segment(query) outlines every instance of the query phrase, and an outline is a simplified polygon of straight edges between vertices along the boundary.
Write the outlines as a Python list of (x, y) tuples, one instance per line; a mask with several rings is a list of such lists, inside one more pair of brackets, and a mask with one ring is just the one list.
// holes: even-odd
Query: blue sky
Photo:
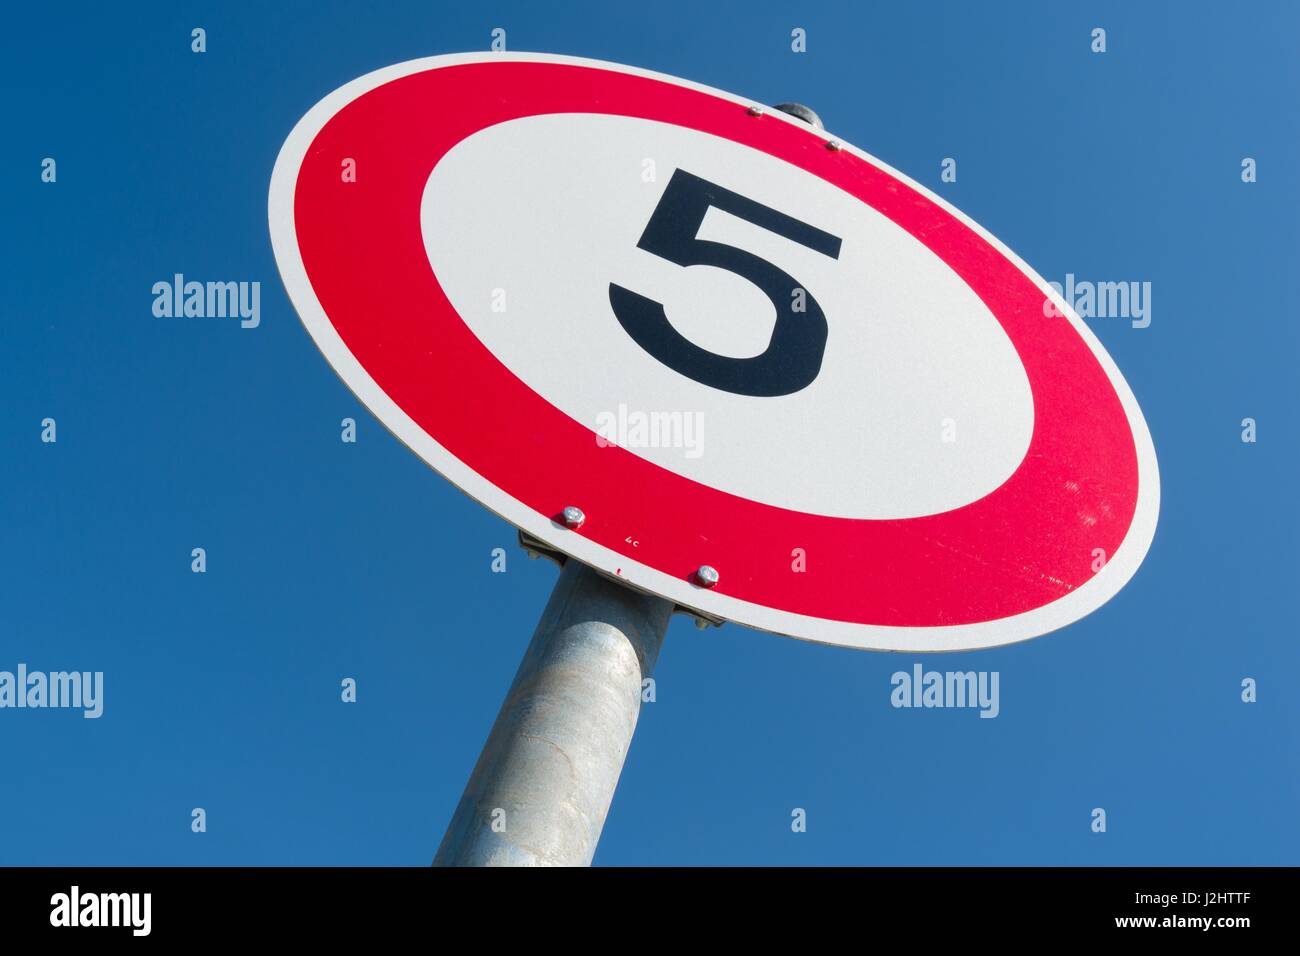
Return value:
[[(1154, 546), (1132, 583), (1104, 608), (1061, 632), (1000, 650), (933, 658), (817, 647), (732, 626), (706, 631), (674, 619), (596, 859), (597, 864), (1272, 864), (1297, 863), (1297, 729), (1295, 324), (1289, 307), (1298, 247), (1295, 8), (1285, 4), (819, 4), (560, 5), (324, 2), (292, 5), (153, 4), (136, 11), (13, 9), (0, 48), (7, 123), (0, 161), (5, 268), (0, 276), (0, 669), (104, 671), (104, 716), (53, 710), (0, 710), (0, 864), (425, 864), (430, 860), (557, 573), (514, 548), (514, 531), (428, 469), (361, 408), (313, 346), (281, 289), (266, 230), (266, 188), (287, 131), (324, 94), (370, 69), (421, 56), (487, 48), (493, 27), (506, 29), (509, 48), (590, 56), (668, 72), (764, 101), (811, 104), (832, 130), (952, 200), (1045, 276), (1152, 282), (1152, 325), (1090, 321), (1142, 404), (1160, 457), (1163, 504)], [(261, 325), (153, 319), (150, 287), (173, 274), (262, 282)], [(918, 661), (939, 669), (1000, 671), (1001, 714), (891, 708), (889, 675)], [(343, 416), (360, 423), (355, 446), (338, 441)], [(958, 158), (958, 183), (940, 183), (940, 160)], [(358, 680), (357, 704), (339, 702), (340, 679)], [(207, 29), (208, 53), (190, 53), (190, 29)], [(191, 548), (207, 549), (208, 573), (190, 573)], [(1090, 53), (1090, 30), (1107, 29), (1108, 52)], [(1258, 160), (1258, 183), (1241, 182), (1242, 157)], [(1258, 680), (1258, 703), (1240, 701), (1242, 678)], [(807, 30), (808, 53), (790, 52), (792, 28)], [(207, 810), (208, 832), (191, 833), (191, 808)], [(1091, 808), (1107, 809), (1107, 833), (1091, 832)], [(40, 442), (43, 418), (57, 419), (57, 444)], [(57, 159), (57, 183), (41, 183), (42, 158)], [(1258, 420), (1258, 442), (1241, 442), (1242, 418)], [(508, 549), (508, 572), (490, 572), (495, 547)], [(807, 833), (791, 832), (793, 807), (807, 810)]]

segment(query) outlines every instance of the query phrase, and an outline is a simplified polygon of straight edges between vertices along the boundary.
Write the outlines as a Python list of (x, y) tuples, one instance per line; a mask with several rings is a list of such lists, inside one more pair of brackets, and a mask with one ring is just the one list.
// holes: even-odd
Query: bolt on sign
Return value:
[(351, 391), (417, 455), (481, 503), (540, 541), (633, 586), (718, 618), (821, 643), (916, 652), (988, 647), (1037, 636), (1076, 621), (1111, 598), (1134, 574), (1154, 537), (1160, 492), (1154, 447), (1137, 402), (1112, 360), (1065, 300), (996, 238), (934, 194), (866, 153), (788, 115), (695, 83), (616, 64), (541, 54), (488, 53), (442, 56), (395, 65), (356, 79), (322, 99), (292, 130), (275, 164), (269, 199), (270, 232), (283, 282), (310, 335)]

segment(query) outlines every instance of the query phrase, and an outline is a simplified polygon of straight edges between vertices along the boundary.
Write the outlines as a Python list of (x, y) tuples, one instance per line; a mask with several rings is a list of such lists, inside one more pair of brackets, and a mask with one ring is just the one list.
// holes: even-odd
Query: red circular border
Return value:
[[(1131, 525), (1139, 487), (1136, 450), (1124, 407), (1093, 351), (1066, 319), (1043, 316), (1044, 295), (1031, 279), (975, 231), (916, 190), (850, 152), (828, 150), (819, 136), (777, 119), (751, 116), (734, 102), (655, 78), (577, 65), (513, 61), (456, 65), (399, 77), (356, 98), (328, 120), (312, 142), (298, 172), (294, 200), (297, 241), (307, 275), (325, 313), (350, 351), (402, 410), (450, 453), (507, 494), (545, 517), (577, 502), (589, 516), (580, 534), (630, 559), (683, 579), (705, 562), (721, 570), (720, 593), (781, 611), (860, 624), (921, 627), (977, 623), (1027, 612), (1064, 596), (1093, 576), (1094, 548), (1113, 556)], [(694, 482), (617, 447), (600, 447), (589, 429), (548, 403), (499, 362), (462, 321), (441, 289), (425, 252), (420, 225), (421, 198), (433, 168), (452, 147), (480, 129), (512, 119), (550, 113), (599, 113), (656, 120), (717, 135), (794, 164), (859, 198), (916, 237), (960, 276), (999, 320), (1025, 367), (1035, 404), (1034, 430), (1025, 459), (1005, 484), (979, 500), (943, 514), (892, 520), (847, 519), (807, 514), (758, 503)], [(341, 160), (357, 161), (357, 182), (341, 183)], [(803, 548), (808, 571), (792, 574), (793, 549)], [(808, 464), (810, 482), (818, 479), (816, 462)]]

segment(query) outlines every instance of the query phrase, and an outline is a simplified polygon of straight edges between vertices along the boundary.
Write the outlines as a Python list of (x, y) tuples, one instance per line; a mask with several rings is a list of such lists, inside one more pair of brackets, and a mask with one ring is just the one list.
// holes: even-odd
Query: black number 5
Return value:
[[(611, 282), (609, 290), (610, 303), (621, 326), (646, 352), (672, 369), (703, 384), (742, 395), (777, 396), (795, 393), (814, 381), (820, 369), (827, 336), (827, 323), (822, 309), (810, 294), (795, 295), (802, 285), (768, 261), (738, 248), (696, 236), (710, 205), (837, 260), (841, 246), (840, 238), (678, 168), (673, 174), (638, 243), (637, 247), (681, 266), (706, 265), (723, 268), (745, 278), (766, 294), (776, 309), (776, 320), (769, 345), (762, 354), (749, 358), (734, 358), (703, 349), (680, 334), (668, 321), (662, 304)], [(795, 302), (801, 300), (805, 310), (795, 311)]]

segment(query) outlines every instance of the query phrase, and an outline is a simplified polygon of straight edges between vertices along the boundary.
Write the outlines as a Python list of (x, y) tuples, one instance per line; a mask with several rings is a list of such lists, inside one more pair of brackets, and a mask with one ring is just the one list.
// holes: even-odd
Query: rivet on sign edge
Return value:
[(569, 529), (576, 530), (582, 526), (585, 521), (585, 514), (581, 509), (575, 506), (569, 505), (564, 508), (562, 514), (563, 522)]
[(717, 570), (711, 566), (707, 565), (702, 565), (697, 570), (695, 576), (698, 583), (702, 586), (708, 588), (712, 588), (718, 583), (719, 577)]
[(838, 140), (832, 139), (826, 142), (826, 148), (833, 151), (839, 151), (842, 147), (841, 143)]
[(747, 108), (748, 115), (756, 117), (764, 115), (764, 111), (762, 107), (756, 105), (752, 105)]

